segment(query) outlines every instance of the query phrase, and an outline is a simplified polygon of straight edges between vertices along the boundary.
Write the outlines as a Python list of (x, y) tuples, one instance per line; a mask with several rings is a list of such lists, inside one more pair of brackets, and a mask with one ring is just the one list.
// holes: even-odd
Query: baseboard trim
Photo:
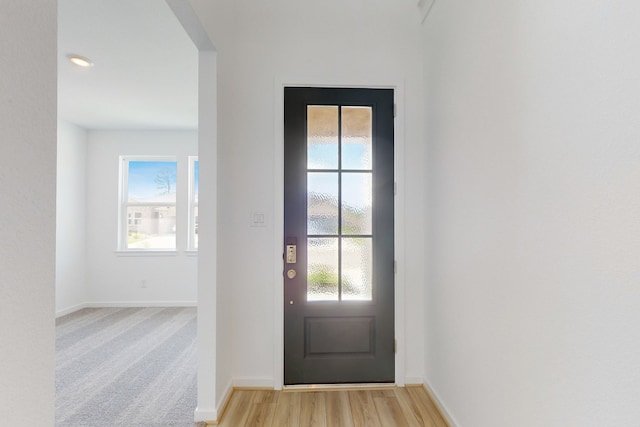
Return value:
[(454, 418), (451, 413), (430, 384), (425, 378), (422, 385), (425, 389), (431, 398), (440, 413), (450, 427), (458, 427), (458, 424)]
[(204, 422), (208, 425), (212, 425), (217, 424), (217, 421), (211, 421), (213, 420), (217, 420), (218, 416), (218, 410), (211, 408), (201, 408), (197, 407), (194, 412), (194, 422)]
[(211, 420), (207, 420), (207, 425), (217, 425), (222, 419), (231, 399), (232, 395), (236, 388), (232, 384), (231, 380), (227, 385), (224, 393), (219, 401), (217, 405), (216, 415), (217, 415), (215, 419)]
[(56, 312), (55, 316), (56, 318), (64, 316), (88, 307), (88, 303), (82, 303), (57, 311)]
[(247, 389), (256, 390), (254, 389), (270, 390), (274, 390), (274, 382), (273, 378), (235, 378), (231, 380), (225, 388), (225, 391), (221, 397), (217, 404), (217, 409), (212, 413), (207, 414), (216, 416), (207, 419), (203, 419), (197, 416), (195, 422), (204, 421), (209, 425), (217, 425), (222, 419), (227, 408), (234, 391), (237, 390)]
[(116, 301), (114, 302), (95, 302), (87, 303), (85, 307), (94, 308), (128, 308), (151, 307), (197, 307), (197, 301)]
[[(204, 421), (209, 425), (218, 425), (223, 418), (233, 394), (235, 390), (273, 390), (273, 379), (261, 379), (241, 378), (239, 379), (234, 379), (228, 383), (222, 396), (217, 405), (217, 409), (215, 412), (216, 417), (205, 420), (196, 418), (195, 422)], [(260, 383), (265, 384), (269, 385), (256, 385)]]
[(234, 378), (232, 381), (233, 388), (238, 389), (238, 388), (263, 389), (274, 389), (274, 378), (254, 378), (242, 377), (240, 378)]
[(421, 385), (422, 385), (424, 381), (423, 378), (419, 377), (405, 377), (405, 379), (404, 383), (406, 386)]

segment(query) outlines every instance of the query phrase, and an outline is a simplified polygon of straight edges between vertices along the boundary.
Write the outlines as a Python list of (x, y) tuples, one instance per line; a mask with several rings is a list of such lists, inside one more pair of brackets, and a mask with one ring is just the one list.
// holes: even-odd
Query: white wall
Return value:
[[(422, 301), (424, 237), (423, 214), (424, 153), (421, 121), (422, 95), (421, 52), (419, 48), (419, 19), (414, 1), (401, 4), (392, 1), (336, 0), (317, 2), (279, 0), (266, 3), (246, 1), (210, 1), (193, 0), (193, 5), (218, 52), (218, 103), (219, 107), (218, 156), (219, 167), (218, 196), (219, 229), (218, 236), (218, 285), (232, 292), (233, 376), (238, 385), (277, 385), (281, 378), (282, 365), (278, 355), (282, 331), (281, 321), (281, 263), (282, 219), (281, 144), (282, 84), (377, 86), (397, 86), (401, 102), (396, 126), (398, 146), (403, 155), (398, 162), (400, 190), (407, 205), (397, 221), (409, 231), (404, 238), (405, 246), (397, 248), (405, 295), (397, 313), (406, 319), (406, 338), (400, 345), (402, 352), (399, 356), (407, 377), (422, 379), (423, 375), (423, 338)], [(267, 228), (250, 227), (249, 219), (251, 211), (261, 211), (267, 214)]]
[(86, 220), (86, 171), (87, 149), (87, 132), (83, 129), (65, 121), (58, 120), (57, 156), (56, 238), (56, 316), (62, 315), (81, 307), (87, 302), (85, 269), (86, 265)]
[(188, 0), (167, 0), (167, 2), (198, 50), (198, 154), (201, 167), (200, 174), (200, 193), (204, 195), (199, 201), (199, 258), (205, 261), (198, 264), (198, 328), (199, 332), (197, 344), (198, 350), (198, 401), (194, 416), (194, 421), (212, 421), (218, 419), (218, 410), (230, 389), (232, 353), (226, 349), (231, 348), (232, 338), (230, 304), (230, 288), (217, 286), (217, 175), (218, 171), (217, 158), (217, 54), (212, 42), (200, 22)]
[(640, 58), (640, 4), (630, 0), (613, 2), (494, 0), (479, 2), (451, 0), (437, 1), (425, 25), (428, 168), (428, 287), (426, 293), (426, 378), (460, 426), (637, 426), (640, 419), (640, 281)]
[(0, 132), (0, 238), (0, 377), (0, 418), (4, 425), (18, 425), (31, 422), (46, 425), (54, 425), (54, 321), (56, 152), (56, 1), (39, 2), (36, 8), (32, 2), (20, 2), (1, 0), (0, 5)]
[[(87, 266), (88, 300), (95, 305), (150, 305), (195, 304), (197, 300), (197, 256), (186, 254), (187, 211), (179, 209), (187, 206), (188, 170), (187, 156), (197, 155), (197, 131), (88, 131), (87, 171)], [(116, 253), (117, 242), (119, 171), (119, 159), (120, 155), (167, 155), (176, 156), (178, 160), (177, 193), (178, 218), (177, 231), (177, 252), (166, 255), (123, 256)], [(146, 288), (140, 285), (146, 279)]]

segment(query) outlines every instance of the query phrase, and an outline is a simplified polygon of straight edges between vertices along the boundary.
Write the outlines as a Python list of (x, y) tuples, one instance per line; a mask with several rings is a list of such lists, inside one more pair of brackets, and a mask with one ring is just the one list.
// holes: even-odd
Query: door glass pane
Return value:
[(338, 238), (309, 238), (307, 243), (307, 301), (337, 301), (339, 296), (338, 285)]
[(337, 106), (307, 106), (307, 141), (308, 145), (307, 162), (309, 169), (337, 169), (338, 165), (338, 131), (339, 123)]
[(127, 209), (127, 249), (176, 249), (176, 206), (129, 206)]
[(342, 238), (342, 299), (347, 300), (372, 301), (372, 238)]
[(308, 203), (307, 208), (308, 215), (307, 220), (307, 233), (310, 235), (332, 235), (338, 233), (338, 173), (314, 172), (308, 173), (307, 192)]
[(342, 107), (342, 168), (347, 169), (368, 170), (372, 169), (372, 107)]
[(372, 174), (368, 172), (363, 173), (343, 173), (342, 178), (342, 234), (351, 235), (368, 235), (372, 234)]

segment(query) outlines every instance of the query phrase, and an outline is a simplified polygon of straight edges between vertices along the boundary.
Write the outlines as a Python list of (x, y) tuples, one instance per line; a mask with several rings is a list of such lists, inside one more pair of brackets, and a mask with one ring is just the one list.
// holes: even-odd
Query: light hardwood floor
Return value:
[(218, 425), (226, 427), (265, 426), (281, 427), (285, 426), (296, 427), (382, 427), (405, 426), (448, 427), (448, 425), (423, 387), (419, 386), (412, 386), (375, 390), (331, 391), (283, 391), (261, 390), (235, 390), (232, 395)]

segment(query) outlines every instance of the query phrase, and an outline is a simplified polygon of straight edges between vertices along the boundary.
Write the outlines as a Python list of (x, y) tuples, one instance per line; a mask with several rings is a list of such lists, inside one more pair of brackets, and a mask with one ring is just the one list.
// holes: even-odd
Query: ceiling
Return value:
[[(58, 118), (88, 129), (197, 129), (197, 75), (198, 51), (164, 0), (58, 0)], [(70, 63), (67, 56), (71, 54), (83, 55), (93, 61), (94, 67), (80, 68)]]

